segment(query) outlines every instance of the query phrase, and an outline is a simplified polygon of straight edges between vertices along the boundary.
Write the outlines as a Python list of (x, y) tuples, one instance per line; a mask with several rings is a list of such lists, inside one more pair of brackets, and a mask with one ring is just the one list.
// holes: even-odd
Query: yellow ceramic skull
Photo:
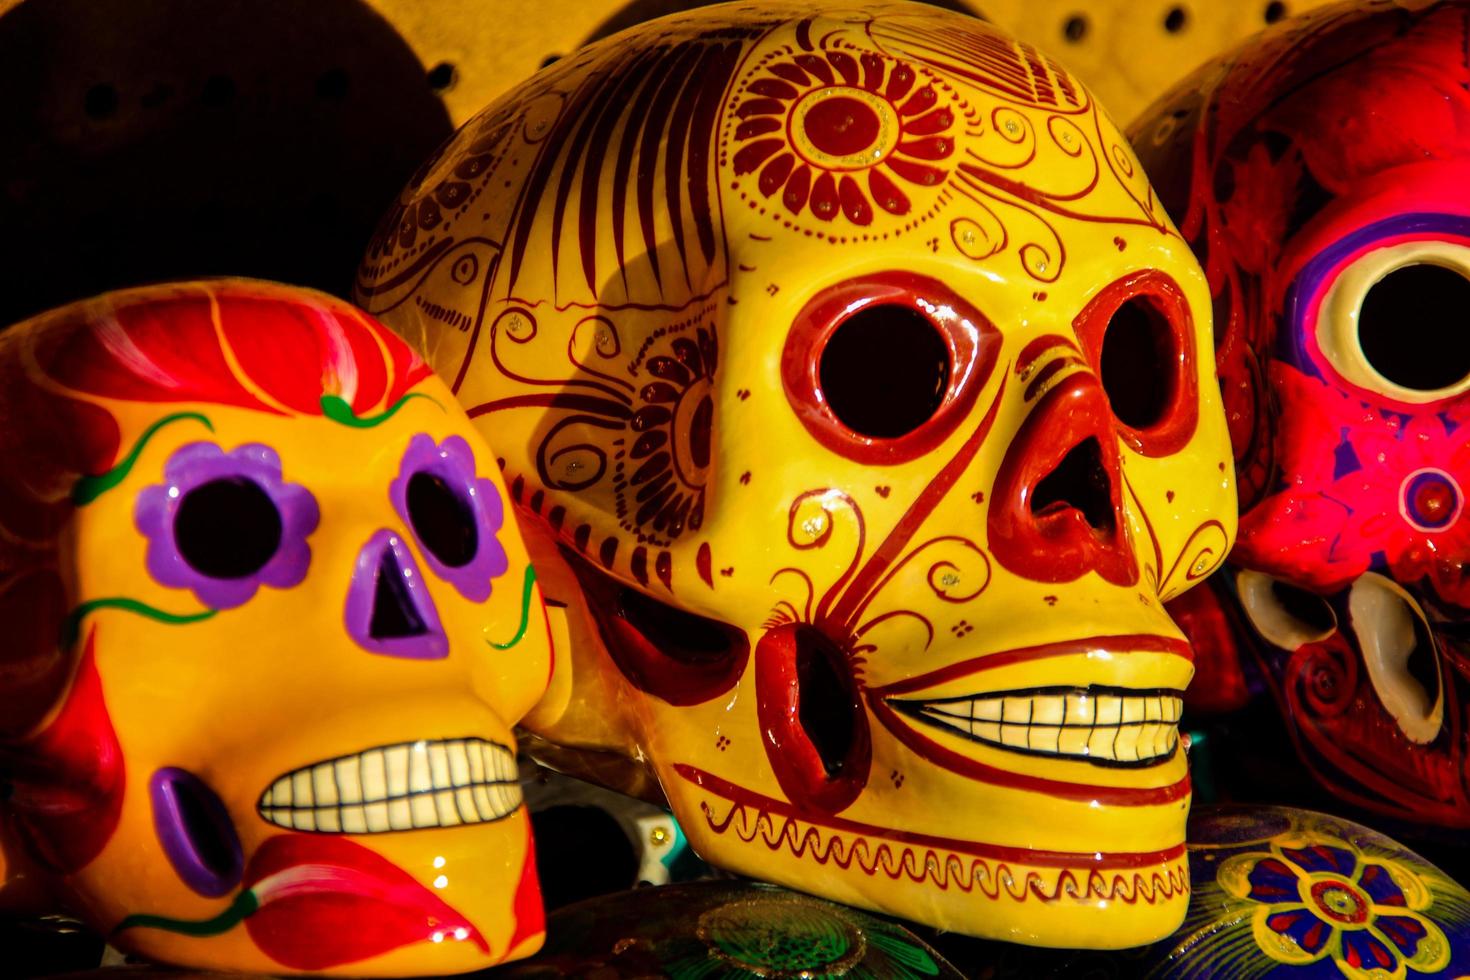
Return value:
[(1175, 723), (1192, 656), (1160, 604), (1215, 568), (1235, 533), (1231, 462), (1210, 358), (1210, 306), (1202, 277), (1116, 128), (1078, 81), (1044, 54), (976, 20), (913, 4), (844, 8), (818, 16), (790, 4), (715, 7), (637, 27), (555, 64), (476, 117), (414, 178), (360, 268), (359, 301), (424, 350), (495, 444), (570, 651), (527, 726), (557, 746), (616, 752), (650, 767), (697, 851), (734, 870), (956, 931), (1039, 944), (1124, 947), (1168, 935), (1188, 904), (1183, 832), (1191, 785)]
[(4, 571), (0, 605), (11, 636), (0, 658), (0, 773), (10, 790), (0, 806), (18, 839), (74, 910), (120, 947), (163, 962), (254, 971), (398, 975), (461, 972), (534, 951), (544, 931), (527, 816), (521, 802), (511, 728), (544, 692), (551, 666), (546, 621), (521, 539), (506, 514), (495, 459), (442, 384), (404, 343), (353, 308), (321, 295), (259, 283), (220, 281), (112, 293), (11, 327), (0, 339), (0, 565)]

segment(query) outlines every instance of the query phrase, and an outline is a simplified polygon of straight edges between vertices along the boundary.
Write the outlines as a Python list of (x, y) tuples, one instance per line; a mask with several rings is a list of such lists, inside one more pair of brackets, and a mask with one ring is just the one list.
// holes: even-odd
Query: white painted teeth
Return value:
[(1019, 692), (1008, 692), (931, 701), (891, 701), (893, 707), (920, 720), (992, 746), (1027, 754), (1075, 758), (1105, 766), (1142, 766), (1161, 762), (1174, 755), (1179, 739), (1177, 726), (1183, 702), (1175, 691), (1135, 691), (1113, 687)]
[(427, 740), (383, 746), (298, 769), (279, 777), (258, 801), (257, 808), (263, 819), (278, 826), (308, 832), (366, 834), (480, 823), (503, 819), (523, 804), (514, 752), (506, 747), (480, 738), (441, 740)]

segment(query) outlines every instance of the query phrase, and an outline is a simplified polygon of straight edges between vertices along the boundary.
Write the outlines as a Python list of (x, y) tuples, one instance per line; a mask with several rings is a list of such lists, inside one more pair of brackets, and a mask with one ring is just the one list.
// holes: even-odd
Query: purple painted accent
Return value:
[(181, 879), (195, 892), (213, 899), (227, 894), (240, 883), (243, 873), (243, 855), (240, 841), (228, 812), (221, 800), (200, 778), (184, 769), (168, 767), (157, 770), (149, 783), (155, 831), (166, 856)]
[[(345, 621), (348, 633), (359, 646), (371, 653), (411, 659), (441, 659), (448, 655), (448, 640), (417, 563), (403, 539), (388, 529), (381, 529), (372, 536), (359, 553), (346, 600)], [(380, 595), (387, 601), (398, 602), (405, 617), (417, 620), (421, 626), (410, 635), (373, 636), (373, 625)], [(394, 580), (379, 589), (379, 575), (396, 576)]]
[[(135, 525), (149, 540), (146, 563), (150, 576), (165, 586), (191, 589), (202, 604), (214, 609), (232, 609), (250, 600), (261, 585), (284, 589), (298, 585), (306, 577), (311, 555), (306, 539), (319, 524), (319, 508), (312, 494), (301, 485), (283, 482), (280, 458), (272, 448), (258, 444), (245, 444), (227, 453), (218, 444), (197, 441), (178, 448), (164, 466), (164, 483), (145, 487), (137, 496), (134, 512)], [(281, 540), (276, 552), (258, 572), (239, 578), (216, 578), (199, 573), (181, 555), (175, 537), (175, 517), (184, 497), (192, 490), (217, 479), (247, 479), (262, 489), (274, 503), (281, 521)]]
[(1324, 374), (1307, 354), (1307, 338), (1316, 328), (1303, 322), (1307, 311), (1343, 262), (1385, 240), (1408, 235), (1422, 234), (1427, 237), (1437, 233), (1470, 237), (1470, 217), (1429, 212), (1411, 212), (1390, 217), (1363, 227), (1326, 246), (1304, 265), (1287, 290), (1284, 307), (1286, 329), (1277, 330), (1277, 358), (1320, 380)]
[(430, 569), (467, 599), (482, 603), (492, 593), (492, 580), (506, 573), (508, 566), (507, 554), (495, 535), (504, 521), (503, 504), (494, 483), (489, 479), (477, 476), (473, 450), (462, 436), (450, 436), (437, 446), (430, 435), (418, 434), (413, 437), (403, 457), (399, 474), (389, 487), (390, 500), (407, 527), (414, 528), (407, 504), (408, 484), (413, 475), (424, 473), (439, 477), (474, 517), (478, 542), (476, 553), (468, 563), (455, 567), (446, 566), (419, 540), (419, 549)]
[(1339, 479), (1361, 469), (1362, 465), (1356, 454), (1346, 430), (1344, 430), (1342, 440), (1334, 451), (1334, 465), (1333, 480)]

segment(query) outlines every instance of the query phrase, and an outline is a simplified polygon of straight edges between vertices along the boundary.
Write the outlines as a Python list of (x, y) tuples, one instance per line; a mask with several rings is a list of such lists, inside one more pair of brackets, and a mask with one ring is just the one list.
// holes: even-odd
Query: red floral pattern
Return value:
[(841, 217), (855, 226), (869, 226), (875, 219), (875, 207), (894, 216), (908, 215), (914, 206), (905, 184), (920, 188), (938, 187), (949, 172), (936, 164), (954, 153), (954, 111), (941, 103), (936, 87), (909, 65), (871, 52), (852, 54), (842, 50), (822, 50), (766, 63), (745, 86), (745, 98), (736, 106), (735, 142), (742, 144), (732, 159), (738, 176), (759, 172), (755, 185), (766, 199), (779, 194), (783, 209), (794, 217), (805, 212), (826, 223)]

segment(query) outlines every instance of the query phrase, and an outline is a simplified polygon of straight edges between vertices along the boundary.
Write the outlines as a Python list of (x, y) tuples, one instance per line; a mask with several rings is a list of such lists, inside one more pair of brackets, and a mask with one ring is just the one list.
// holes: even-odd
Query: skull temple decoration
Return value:
[(527, 727), (557, 745), (617, 752), (650, 766), (697, 851), (734, 870), (962, 932), (1040, 944), (1129, 946), (1170, 933), (1188, 903), (1183, 839), (1190, 784), (1175, 725), (1192, 655), (1160, 603), (1216, 567), (1234, 536), (1233, 478), (1210, 358), (1205, 282), (1116, 128), (1076, 80), (1043, 54), (973, 19), (907, 3), (813, 16), (781, 5), (717, 7), (647, 24), (558, 62), (479, 115), (418, 174), (385, 222), (359, 273), (358, 301), (425, 350), (474, 418), (491, 427), (541, 577), (569, 650)]
[(1321, 785), (1348, 803), (1410, 822), (1470, 828), (1470, 649), (1465, 646), (1470, 594), (1470, 519), (1464, 508), (1470, 470), (1470, 337), (1463, 324), (1470, 299), (1470, 77), (1465, 60), (1470, 3), (1332, 6), (1283, 25), (1202, 70), (1156, 104), (1133, 128), (1135, 146), (1205, 267), (1214, 297), (1218, 363), (1238, 470), (1242, 513), (1231, 571), (1175, 607), (1201, 652), (1201, 705), (1221, 709), (1243, 705), (1254, 687), (1267, 687), (1278, 702), (1298, 754)]
[(544, 931), (527, 815), (521, 804), (511, 728), (545, 691), (551, 655), (540, 599), (491, 454), (444, 386), (401, 340), (339, 300), (262, 283), (220, 281), (117, 292), (10, 327), (0, 339), (0, 568), (0, 612), (9, 632), (0, 660), (0, 818), (13, 833), (0, 864), (14, 882), (40, 868), (75, 911), (124, 949), (170, 963), (265, 972), (300, 971), (387, 975), (461, 972), (534, 951)]

